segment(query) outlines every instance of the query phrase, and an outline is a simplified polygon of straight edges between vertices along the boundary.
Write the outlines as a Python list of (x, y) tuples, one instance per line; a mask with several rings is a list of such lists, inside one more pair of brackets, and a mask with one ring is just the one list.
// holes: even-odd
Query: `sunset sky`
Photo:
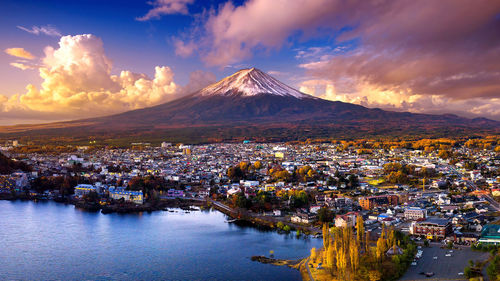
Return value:
[(422, 0), (375, 1), (295, 0), (206, 1), (198, 0), (102, 1), (45, 1), (1, 0), (0, 9), (0, 125), (47, 122), (101, 116), (159, 104), (193, 92), (242, 68), (256, 67), (303, 92), (324, 98), (392, 110), (439, 114), (450, 113), (468, 117), (486, 117), (500, 121), (500, 1)]

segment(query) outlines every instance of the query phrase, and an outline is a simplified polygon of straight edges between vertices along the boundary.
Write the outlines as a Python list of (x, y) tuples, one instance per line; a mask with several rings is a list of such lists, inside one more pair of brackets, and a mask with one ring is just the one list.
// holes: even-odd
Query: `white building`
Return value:
[(144, 200), (142, 191), (133, 191), (127, 190), (120, 188), (110, 188), (109, 190), (109, 194), (110, 198), (117, 200), (122, 199), (123, 197), (124, 201), (131, 202), (138, 204), (143, 204)]
[(414, 220), (426, 218), (427, 216), (427, 211), (426, 209), (411, 207), (405, 210), (404, 215), (405, 218), (408, 219)]

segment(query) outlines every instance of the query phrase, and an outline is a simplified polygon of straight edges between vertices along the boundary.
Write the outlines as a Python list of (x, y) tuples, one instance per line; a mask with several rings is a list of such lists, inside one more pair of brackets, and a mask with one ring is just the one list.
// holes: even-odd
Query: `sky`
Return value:
[(205, 1), (201, 0), (71, 1), (44, 1), (2, 0), (0, 7), (0, 125), (49, 122), (102, 116), (164, 103), (200, 89), (243, 68), (255, 67), (306, 93), (323, 98), (390, 110), (437, 114), (455, 114), (469, 118), (482, 117), (500, 120), (500, 1), (494, 0), (397, 0), (275, 0)]

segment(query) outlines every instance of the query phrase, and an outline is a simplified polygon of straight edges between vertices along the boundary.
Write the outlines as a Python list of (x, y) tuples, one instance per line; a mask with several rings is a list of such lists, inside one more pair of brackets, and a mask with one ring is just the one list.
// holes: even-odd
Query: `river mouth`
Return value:
[(228, 217), (220, 212), (212, 210), (189, 211), (169, 208), (169, 211), (146, 212), (133, 214), (104, 214), (79, 210), (73, 206), (52, 202), (10, 201), (0, 201), (0, 248), (0, 259), (3, 263), (0, 273), (0, 280), (83, 280), (135, 280), (139, 279), (158, 280), (300, 280), (300, 273), (292, 268), (259, 263), (250, 261), (252, 256), (269, 256), (272, 249), (275, 257), (281, 259), (299, 259), (309, 255), (310, 248), (321, 246), (321, 239), (296, 238), (294, 234), (283, 235), (271, 230), (245, 222), (227, 223)]

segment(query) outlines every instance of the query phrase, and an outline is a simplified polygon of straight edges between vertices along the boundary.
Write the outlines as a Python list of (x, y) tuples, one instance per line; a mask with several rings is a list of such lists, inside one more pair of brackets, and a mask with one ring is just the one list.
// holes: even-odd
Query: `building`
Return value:
[(184, 192), (183, 190), (169, 189), (167, 192), (167, 196), (170, 197), (184, 197)]
[(398, 196), (396, 195), (381, 195), (379, 196), (375, 196), (363, 197), (359, 198), (359, 203), (362, 208), (366, 210), (368, 210), (372, 209), (376, 207), (381, 207), (396, 206), (398, 203)]
[(479, 243), (490, 244), (500, 245), (500, 225), (497, 225), (489, 224), (484, 226), (482, 230), (481, 235), (478, 241)]
[(338, 227), (354, 227), (355, 225), (356, 219), (356, 215), (354, 214), (348, 214), (344, 215), (338, 215), (335, 219), (335, 226)]
[(404, 215), (405, 219), (416, 220), (421, 219), (425, 219), (427, 216), (427, 210), (425, 209), (413, 207), (411, 207), (406, 209), (405, 208)]
[(79, 184), (74, 188), (74, 192), (75, 196), (79, 197), (91, 193), (89, 192), (94, 192), (98, 193), (99, 192), (98, 188), (90, 184)]
[(313, 214), (307, 213), (298, 213), (291, 217), (291, 221), (297, 223), (302, 223), (307, 224), (315, 222), (317, 218), (317, 216)]
[(144, 200), (142, 191), (134, 191), (126, 190), (122, 188), (109, 188), (109, 197), (116, 200), (123, 199), (128, 202), (132, 202), (138, 204), (143, 204)]
[(424, 221), (413, 222), (409, 232), (412, 234), (418, 236), (426, 237), (427, 239), (434, 240), (443, 239), (449, 235), (452, 231), (452, 226), (451, 222), (447, 219), (435, 218), (429, 218)]

